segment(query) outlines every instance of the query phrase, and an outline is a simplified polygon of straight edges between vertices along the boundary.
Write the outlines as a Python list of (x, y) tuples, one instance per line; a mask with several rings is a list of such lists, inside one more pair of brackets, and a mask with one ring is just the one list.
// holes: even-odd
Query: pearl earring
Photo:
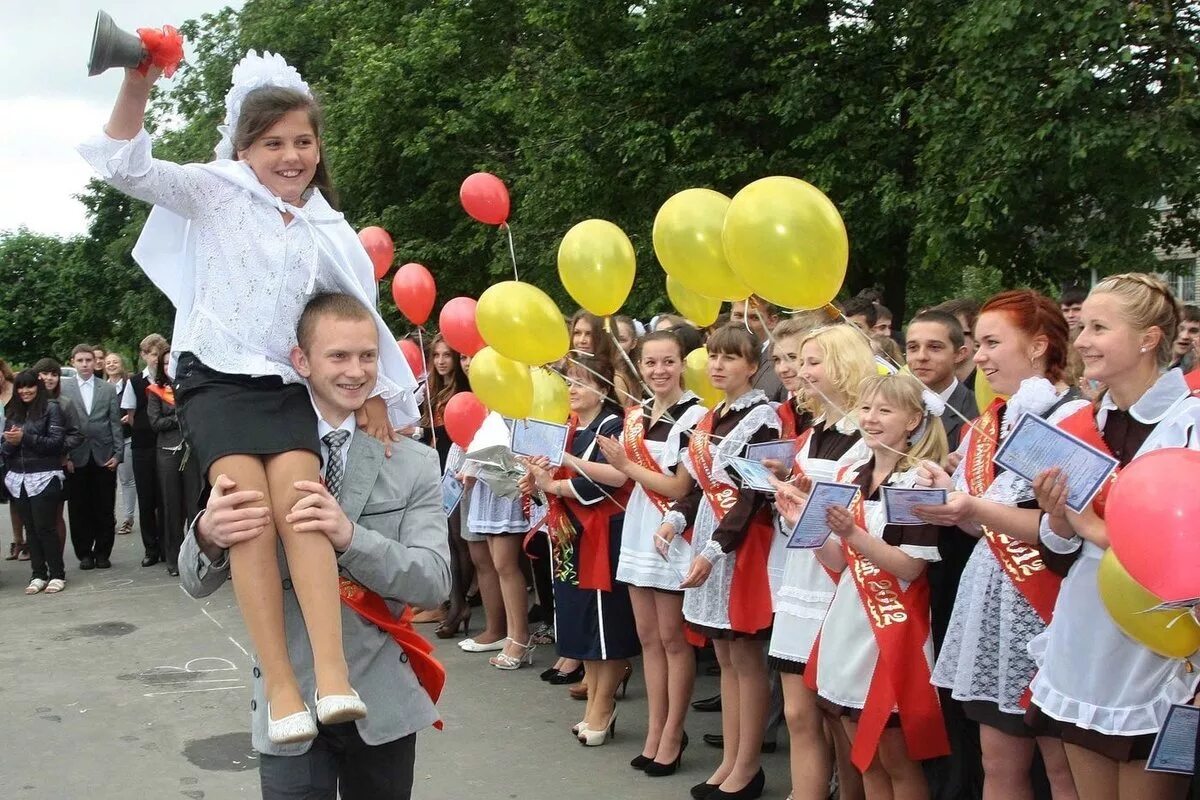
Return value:
[(1144, 347), (1140, 349), (1140, 352), (1143, 353), (1147, 352), (1147, 348)]

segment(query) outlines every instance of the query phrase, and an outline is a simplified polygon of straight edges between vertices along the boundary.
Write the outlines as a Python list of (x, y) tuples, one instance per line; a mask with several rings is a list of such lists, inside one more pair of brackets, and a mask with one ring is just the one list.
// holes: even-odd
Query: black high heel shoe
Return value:
[(576, 668), (567, 674), (555, 669), (554, 674), (545, 679), (550, 685), (567, 685), (577, 683), (583, 679), (584, 671), (584, 666), (581, 664)]
[[(623, 676), (619, 684), (622, 700), (626, 697), (628, 684), (633, 672), (632, 665), (627, 664), (625, 668)], [(614, 700), (616, 697), (616, 693), (614, 690)]]
[(761, 797), (765, 788), (765, 774), (761, 766), (757, 773), (746, 786), (736, 792), (724, 792), (719, 787), (714, 791), (707, 794), (707, 800), (756, 800)]
[(660, 777), (673, 775), (678, 770), (681, 765), (682, 755), (688, 744), (688, 738), (685, 730), (683, 734), (679, 751), (675, 760), (668, 764), (661, 763), (653, 760), (643, 768), (646, 775), (654, 777)]
[(650, 764), (654, 763), (653, 758), (640, 754), (630, 761), (630, 766), (637, 770), (645, 770)]

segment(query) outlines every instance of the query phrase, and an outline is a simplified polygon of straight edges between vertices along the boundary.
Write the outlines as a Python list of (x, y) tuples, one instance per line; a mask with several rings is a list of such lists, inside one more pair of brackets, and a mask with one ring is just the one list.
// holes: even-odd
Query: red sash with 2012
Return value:
[[(642, 467), (658, 474), (666, 474), (653, 457), (645, 443), (645, 426), (642, 406), (634, 406), (626, 410), (623, 429), (623, 444), (626, 455), (630, 460)], [(642, 489), (658, 511), (665, 514), (669, 508), (670, 500), (666, 497), (643, 486)], [(690, 531), (685, 533), (685, 538), (690, 542)]]
[[(773, 618), (773, 602), (767, 568), (773, 528), (771, 523), (761, 511), (751, 520), (747, 534), (737, 551), (731, 584), (729, 604), (729, 619), (732, 630), (744, 633), (754, 633), (770, 626)], [(689, 452), (696, 468), (698, 482), (719, 524), (739, 499), (739, 491), (733, 486), (713, 479), (713, 457), (710, 442), (716, 412), (710, 410), (697, 426), (689, 444)]]
[[(1048, 569), (1037, 549), (1006, 535), (993, 531), (984, 525), (983, 533), (992, 553), (1014, 586), (1033, 608), (1044, 623), (1049, 624), (1061, 583), (1061, 578)], [(999, 432), (999, 413), (1005, 402), (997, 398), (976, 422), (967, 451), (965, 473), (968, 491), (972, 496), (982, 497), (995, 478), (994, 458), (998, 448)]]
[[(879, 654), (852, 746), (851, 761), (861, 771), (865, 771), (874, 759), (881, 738), (893, 711), (898, 712), (909, 758), (920, 761), (947, 755), (950, 749), (936, 690), (931, 683), (931, 675), (924, 649), (930, 635), (930, 592), (927, 575), (923, 573), (905, 589), (898, 577), (884, 570), (843, 542), (842, 550), (876, 640)], [(819, 636), (805, 673), (806, 683), (816, 691), (819, 683), (817, 670), (820, 641)], [(856, 495), (851, 509), (858, 527), (867, 530), (862, 491)]]

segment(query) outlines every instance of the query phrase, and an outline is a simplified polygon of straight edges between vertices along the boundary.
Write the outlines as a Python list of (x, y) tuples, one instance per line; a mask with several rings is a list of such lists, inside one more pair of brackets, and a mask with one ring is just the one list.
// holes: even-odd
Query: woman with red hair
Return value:
[(1077, 797), (1061, 741), (1028, 728), (1024, 719), (1027, 691), (1036, 668), (1026, 646), (1050, 621), (1061, 578), (1043, 560), (1037, 547), (1040, 513), (1031, 483), (993, 463), (996, 451), (1023, 413), (1034, 413), (1055, 424), (1086, 404), (1064, 383), (1068, 346), (1068, 327), (1056, 303), (1032, 290), (1013, 290), (996, 295), (984, 305), (974, 328), (979, 346), (973, 361), (996, 393), (1010, 399), (995, 401), (964, 433), (959, 450), (961, 461), (952, 478), (933, 464), (925, 467), (931, 485), (952, 490), (945, 505), (924, 507), (919, 516), (934, 524), (954, 526), (979, 539), (961, 577), (950, 624), (931, 679), (934, 684), (950, 690), (968, 718), (979, 724), (985, 777), (984, 797), (1033, 800), (1030, 772), (1036, 745), (1041, 750), (1055, 800)]

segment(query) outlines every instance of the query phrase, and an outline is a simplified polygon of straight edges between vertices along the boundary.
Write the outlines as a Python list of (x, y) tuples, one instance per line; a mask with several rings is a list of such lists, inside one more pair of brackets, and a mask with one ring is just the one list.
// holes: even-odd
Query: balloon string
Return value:
[(423, 341), (423, 327), (417, 326), (417, 332), (421, 358), (422, 371), (425, 377), (425, 387), (426, 400), (429, 410), (429, 427), (432, 445), (436, 450), (437, 444), (435, 429), (435, 413), (430, 388), (428, 369)]
[[(644, 391), (645, 396), (653, 397), (654, 393), (641, 376), (640, 372), (630, 358), (628, 354), (621, 346), (619, 340), (614, 332), (615, 324), (611, 315), (605, 318), (605, 330), (617, 350), (620, 354), (625, 364), (629, 367), (630, 373), (637, 381)], [(639, 398), (636, 403), (640, 404), (642, 402)]]
[[(584, 364), (573, 358), (568, 355), (566, 360), (570, 363), (583, 369), (600, 381), (604, 384), (611, 386), (618, 394), (623, 394), (636, 405), (640, 405), (643, 400), (617, 387), (614, 381), (610, 381)], [(577, 385), (582, 385), (577, 381), (573, 381)], [(583, 354), (585, 354), (581, 351), (574, 351)]]
[(518, 272), (516, 256), (515, 255), (515, 247), (510, 225), (506, 221), (500, 224), (505, 230), (507, 234), (507, 238), (513, 267), (514, 279), (518, 281), (520, 280)]

